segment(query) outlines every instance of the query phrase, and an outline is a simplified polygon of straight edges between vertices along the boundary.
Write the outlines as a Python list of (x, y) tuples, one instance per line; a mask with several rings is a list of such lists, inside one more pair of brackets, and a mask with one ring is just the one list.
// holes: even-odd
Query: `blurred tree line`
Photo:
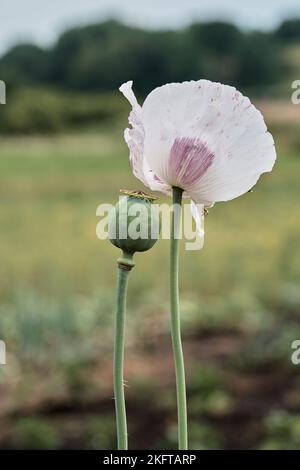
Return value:
[[(253, 90), (253, 93), (279, 83), (284, 72), (284, 63), (281, 53), (281, 47), (283, 43), (300, 39), (300, 20), (285, 21), (276, 31), (270, 33), (254, 32), (243, 32), (234, 25), (222, 22), (196, 23), (184, 29), (176, 31), (167, 30), (151, 31), (130, 27), (115, 21), (74, 28), (64, 33), (52, 48), (44, 49), (32, 44), (17, 45), (9, 50), (0, 60), (0, 78), (6, 82), (12, 94), (21, 88), (28, 87), (42, 94), (35, 104), (35, 110), (23, 109), (23, 113), (15, 109), (8, 111), (9, 105), (5, 111), (0, 129), (13, 132), (14, 129), (28, 131), (36, 127), (36, 123), (29, 122), (25, 126), (21, 114), (40, 116), (40, 130), (53, 130), (65, 121), (78, 122), (89, 120), (88, 107), (83, 105), (78, 93), (100, 93), (115, 92), (122, 82), (133, 79), (137, 93), (144, 95), (153, 88), (166, 82), (205, 78), (233, 85), (244, 91)], [(107, 114), (103, 106), (97, 111), (91, 101), (92, 110), (91, 115), (94, 119)], [(40, 102), (44, 103), (44, 109), (36, 114)], [(28, 90), (27, 95), (21, 100), (29, 106)], [(50, 90), (55, 90), (56, 98), (51, 100)], [(50, 124), (47, 115), (53, 110), (53, 115)], [(66, 92), (71, 95), (63, 105), (61, 100), (66, 100)], [(117, 111), (115, 105), (108, 107)], [(107, 107), (107, 100), (101, 100)]]

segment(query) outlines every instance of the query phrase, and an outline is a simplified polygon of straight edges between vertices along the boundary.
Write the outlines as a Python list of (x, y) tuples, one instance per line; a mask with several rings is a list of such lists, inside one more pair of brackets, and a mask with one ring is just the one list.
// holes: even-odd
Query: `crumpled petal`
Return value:
[(129, 115), (129, 124), (133, 127), (125, 129), (124, 137), (130, 152), (130, 162), (133, 173), (144, 185), (155, 191), (160, 191), (168, 194), (171, 188), (167, 185), (154, 173), (149, 164), (144, 158), (144, 141), (145, 135), (142, 117), (142, 109), (137, 100), (132, 90), (133, 81), (128, 81), (122, 85), (119, 89), (128, 100), (132, 107), (132, 109)]
[[(276, 153), (273, 138), (267, 131), (262, 115), (251, 102), (234, 88), (205, 80), (195, 82), (173, 83), (157, 88), (150, 93), (143, 104), (141, 115), (144, 128), (144, 158), (158, 177), (170, 186), (177, 185), (183, 188), (195, 201), (211, 206), (214, 202), (232, 199), (250, 190), (256, 183), (261, 174), (272, 170), (276, 157)], [(195, 142), (196, 149), (191, 150), (187, 145), (186, 159), (184, 163), (184, 151), (182, 158), (182, 165), (178, 165), (178, 151), (176, 155), (176, 165), (174, 165), (172, 148), (175, 142)], [(187, 177), (187, 172), (191, 173), (191, 164), (199, 174), (195, 181)], [(206, 165), (197, 165), (194, 157), (198, 149), (199, 158), (206, 158)], [(186, 171), (182, 172), (182, 166)]]
[(128, 82), (123, 84), (119, 89), (129, 101), (132, 107), (128, 120), (132, 127), (125, 130), (124, 135), (125, 140), (129, 148), (130, 152), (130, 162), (132, 170), (134, 175), (139, 179), (147, 186), (147, 181), (143, 169), (143, 160), (144, 138), (144, 129), (141, 116), (141, 108), (137, 101), (135, 96), (132, 90), (133, 81)]

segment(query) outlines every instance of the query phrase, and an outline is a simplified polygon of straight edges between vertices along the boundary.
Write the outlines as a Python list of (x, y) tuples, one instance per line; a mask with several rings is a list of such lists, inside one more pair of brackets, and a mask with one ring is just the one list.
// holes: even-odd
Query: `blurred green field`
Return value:
[[(97, 205), (104, 202), (114, 203), (117, 199), (120, 188), (140, 188), (142, 184), (131, 175), (126, 148), (122, 138), (122, 129), (119, 125), (114, 131), (108, 128), (97, 131), (48, 137), (1, 138), (0, 174), (1, 178), (0, 196), (1, 210), (1, 281), (0, 285), (2, 302), (10, 298), (16, 287), (37, 289), (43, 294), (60, 298), (61, 294), (80, 294), (110, 289), (114, 273), (110, 276), (117, 253), (108, 243), (97, 240), (95, 234)], [(274, 294), (282, 282), (297, 279), (300, 267), (297, 245), (300, 230), (296, 200), (299, 195), (298, 177), (299, 161), (296, 154), (292, 152), (281, 153), (279, 148), (279, 156), (274, 172), (263, 176), (253, 192), (229, 203), (220, 203), (212, 209), (206, 219), (206, 241), (204, 250), (200, 253), (185, 253), (182, 259), (182, 274), (183, 292), (198, 292), (200, 296), (226, 292), (229, 284), (231, 288), (243, 284), (256, 293), (263, 281), (263, 292), (274, 289)], [(146, 256), (149, 274), (143, 269), (145, 287), (153, 276), (157, 260), (168, 260), (167, 242), (161, 241), (152, 252), (143, 255), (143, 263)], [(166, 277), (161, 262), (156, 274), (159, 282)], [(137, 273), (134, 283), (143, 283), (141, 276)], [(151, 286), (161, 283), (152, 279)]]
[[(7, 344), (8, 365), (0, 368), (0, 417), (6, 424), (0, 431), (0, 447), (25, 448), (111, 448), (114, 444), (113, 406), (111, 376), (112, 334), (117, 250), (106, 241), (98, 240), (95, 233), (97, 224), (96, 209), (99, 203), (117, 201), (119, 188), (143, 189), (131, 174), (122, 134), (125, 122), (79, 132), (52, 136), (2, 137), (0, 141), (0, 336)], [(197, 448), (300, 447), (300, 400), (297, 394), (297, 367), (290, 364), (291, 342), (300, 338), (300, 261), (299, 180), (300, 162), (295, 129), (287, 141), (284, 126), (274, 128), (278, 151), (278, 161), (273, 173), (263, 176), (254, 191), (234, 201), (216, 205), (206, 218), (206, 239), (203, 252), (186, 252), (182, 245), (181, 276), (182, 317), (187, 361), (192, 447)], [(130, 427), (134, 448), (174, 446), (174, 426), (176, 419), (174, 384), (168, 329), (168, 241), (160, 241), (150, 252), (136, 257), (136, 266), (131, 275), (128, 309), (127, 365), (128, 395)], [(142, 428), (149, 423), (148, 437), (143, 436)]]

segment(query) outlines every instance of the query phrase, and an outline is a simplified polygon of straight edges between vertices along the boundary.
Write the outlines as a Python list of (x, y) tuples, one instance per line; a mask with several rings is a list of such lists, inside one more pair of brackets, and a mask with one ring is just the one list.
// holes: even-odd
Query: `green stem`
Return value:
[(117, 299), (117, 308), (115, 326), (114, 360), (114, 387), (115, 405), (117, 429), (118, 450), (128, 450), (127, 427), (124, 388), (123, 374), (124, 354), (125, 325), (126, 305), (128, 278), (129, 273), (134, 264), (132, 261), (132, 256), (125, 253), (123, 253), (123, 258), (118, 260), (118, 276)]
[[(173, 187), (173, 206), (171, 226), (170, 264), (170, 292), (171, 314), (171, 330), (173, 351), (176, 375), (177, 404), (178, 412), (178, 434), (179, 450), (188, 450), (187, 421), (186, 390), (184, 362), (181, 339), (179, 300), (178, 271), (179, 265), (179, 241), (182, 197), (183, 190), (181, 188)], [(180, 206), (180, 212), (175, 217), (174, 208), (175, 204)]]

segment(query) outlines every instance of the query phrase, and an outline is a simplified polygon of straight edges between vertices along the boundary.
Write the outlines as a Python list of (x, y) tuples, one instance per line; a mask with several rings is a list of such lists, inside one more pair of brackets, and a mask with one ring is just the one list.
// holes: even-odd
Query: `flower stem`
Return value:
[[(175, 365), (176, 377), (177, 402), (178, 414), (178, 436), (179, 450), (188, 450), (187, 422), (186, 387), (185, 382), (185, 375), (184, 362), (181, 339), (179, 300), (178, 273), (179, 265), (179, 241), (182, 197), (183, 190), (181, 188), (173, 187), (173, 206), (171, 226), (170, 264), (170, 291), (171, 313), (171, 330), (174, 361)], [(180, 212), (177, 211), (179, 207)]]
[(117, 429), (118, 450), (128, 450), (127, 427), (123, 375), (124, 353), (125, 324), (126, 306), (126, 302), (128, 279), (129, 272), (134, 265), (131, 255), (123, 253), (123, 257), (118, 260), (118, 275), (117, 298), (117, 307), (115, 323), (114, 361), (114, 388), (115, 406)]

